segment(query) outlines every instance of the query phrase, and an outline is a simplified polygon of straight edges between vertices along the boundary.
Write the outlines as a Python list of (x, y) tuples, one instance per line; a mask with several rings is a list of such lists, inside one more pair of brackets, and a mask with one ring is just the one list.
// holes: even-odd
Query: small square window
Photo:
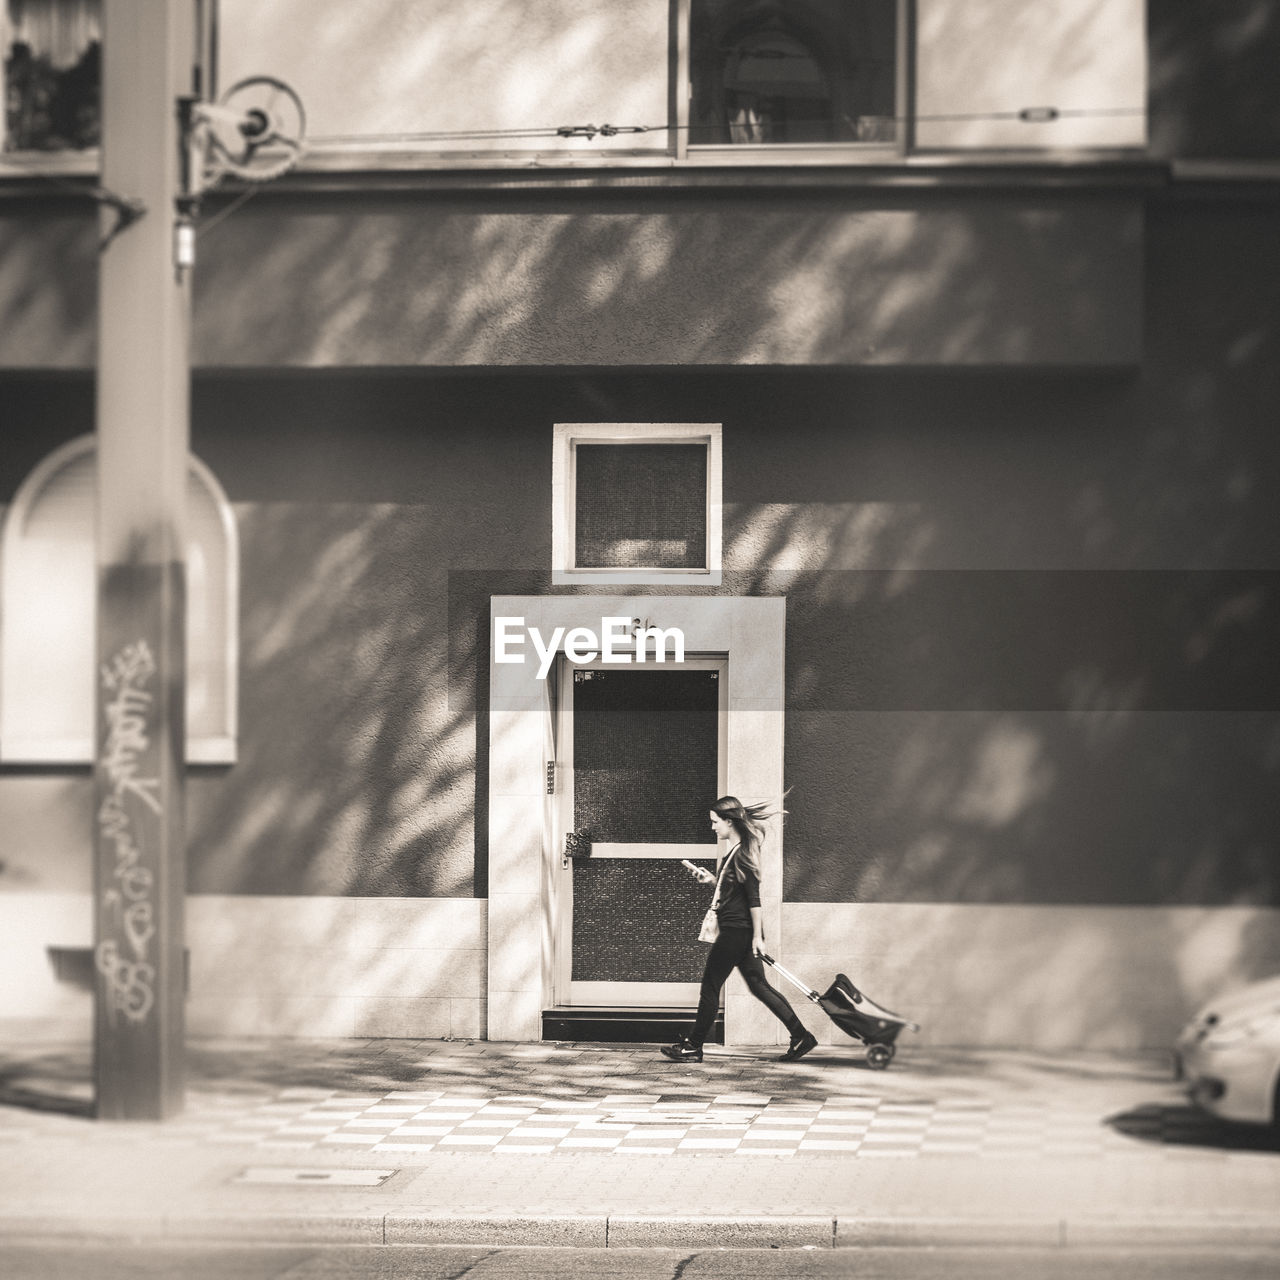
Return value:
[(707, 569), (707, 448), (699, 443), (643, 444), (581, 443), (574, 447), (575, 505), (574, 562), (578, 567), (603, 568)]
[(553, 583), (587, 582), (640, 584), (719, 583), (721, 528), (720, 428), (718, 424), (558, 424), (555, 429), (555, 454), (553, 464)]

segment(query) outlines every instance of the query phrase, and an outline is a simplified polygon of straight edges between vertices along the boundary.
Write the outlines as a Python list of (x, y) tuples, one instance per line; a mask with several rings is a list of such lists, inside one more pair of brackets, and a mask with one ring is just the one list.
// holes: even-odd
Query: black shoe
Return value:
[(660, 1051), (667, 1058), (676, 1062), (688, 1062), (699, 1063), (703, 1061), (702, 1048), (693, 1045), (686, 1040), (682, 1039), (674, 1045), (662, 1047)]
[(793, 1036), (788, 1050), (780, 1056), (779, 1061), (788, 1062), (796, 1061), (815, 1048), (818, 1042), (815, 1036), (809, 1030), (805, 1030), (797, 1036)]

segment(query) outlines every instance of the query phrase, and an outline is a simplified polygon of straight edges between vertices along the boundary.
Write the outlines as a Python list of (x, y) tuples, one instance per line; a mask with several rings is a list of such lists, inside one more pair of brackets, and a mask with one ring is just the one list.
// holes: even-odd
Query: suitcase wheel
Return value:
[(871, 1069), (882, 1070), (888, 1067), (895, 1053), (894, 1045), (877, 1043), (869, 1046), (867, 1052), (867, 1064)]

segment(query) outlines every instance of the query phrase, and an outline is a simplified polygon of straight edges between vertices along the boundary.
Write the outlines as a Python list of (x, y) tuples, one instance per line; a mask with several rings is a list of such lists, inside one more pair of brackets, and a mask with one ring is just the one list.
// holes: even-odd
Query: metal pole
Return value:
[(182, 1110), (184, 1082), (184, 991), (185, 505), (189, 442), (189, 281), (174, 265), (175, 197), (179, 191), (182, 144), (176, 99), (194, 90), (195, 0), (104, 0), (102, 186), (110, 196), (143, 211), (120, 221), (123, 205), (103, 204), (99, 286), (97, 397), (97, 730), (93, 827), (95, 874), (95, 1071), (98, 1117), (123, 1120), (164, 1119)]

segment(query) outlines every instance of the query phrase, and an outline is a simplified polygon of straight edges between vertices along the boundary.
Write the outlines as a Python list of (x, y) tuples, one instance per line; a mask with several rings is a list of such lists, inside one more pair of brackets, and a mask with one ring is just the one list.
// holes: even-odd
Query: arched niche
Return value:
[[(0, 537), (0, 761), (8, 763), (92, 763), (95, 685), (96, 585), (95, 524), (96, 440), (92, 434), (75, 438), (46, 457), (23, 482), (6, 515)], [(193, 455), (189, 460), (187, 494), (187, 649), (186, 714), (188, 763), (233, 763), (236, 746), (238, 539), (233, 511), (213, 473)]]

